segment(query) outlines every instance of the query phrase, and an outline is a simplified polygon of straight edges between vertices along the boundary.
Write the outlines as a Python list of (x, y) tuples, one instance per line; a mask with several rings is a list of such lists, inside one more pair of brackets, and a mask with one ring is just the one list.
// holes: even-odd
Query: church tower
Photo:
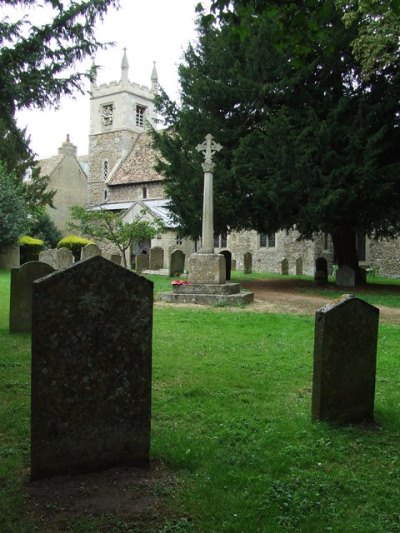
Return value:
[(156, 123), (156, 113), (154, 107), (154, 96), (157, 90), (158, 78), (155, 63), (151, 75), (151, 89), (129, 81), (129, 65), (125, 48), (121, 64), (121, 71), (120, 80), (98, 86), (95, 79), (91, 85), (90, 115), (89, 158), (89, 205), (95, 205), (107, 201), (108, 193), (107, 183), (111, 179), (133, 147), (138, 137), (150, 126), (155, 127)]

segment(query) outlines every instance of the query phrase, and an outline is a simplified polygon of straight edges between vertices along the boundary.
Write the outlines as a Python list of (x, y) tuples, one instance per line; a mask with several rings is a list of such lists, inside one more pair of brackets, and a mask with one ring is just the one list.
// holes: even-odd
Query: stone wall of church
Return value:
[[(315, 269), (315, 260), (321, 256), (327, 258), (329, 271), (332, 267), (333, 259), (332, 245), (329, 241), (328, 245), (328, 249), (324, 249), (324, 241), (323, 236), (317, 235), (313, 241), (296, 241), (299, 235), (297, 231), (293, 230), (288, 233), (284, 231), (280, 231), (276, 233), (275, 242), (275, 247), (260, 247), (260, 236), (257, 232), (253, 231), (234, 232), (228, 235), (228, 245), (225, 249), (231, 250), (232, 258), (236, 260), (236, 265), (238, 270), (243, 270), (243, 254), (249, 251), (252, 255), (252, 270), (255, 272), (263, 272), (282, 273), (282, 260), (287, 258), (289, 267), (289, 274), (296, 274), (296, 260), (302, 259), (302, 264), (303, 274), (314, 275)], [(216, 252), (222, 251), (225, 248), (216, 248)]]
[[(89, 141), (89, 156), (88, 160), (89, 166), (89, 205), (95, 205), (103, 202), (106, 200), (104, 192), (107, 188), (106, 186), (107, 182), (112, 176), (122, 161), (129, 153), (138, 134), (130, 131), (114, 131), (112, 132), (104, 133), (97, 135), (91, 135)], [(108, 169), (107, 178), (105, 180), (104, 169), (104, 163), (107, 162)]]
[(400, 277), (400, 239), (394, 239), (389, 241), (385, 240), (378, 241), (372, 240), (369, 241), (369, 249), (367, 257), (367, 262), (370, 268), (377, 268), (379, 275), (391, 277)]
[[(164, 198), (164, 187), (162, 181), (158, 182), (151, 182), (118, 186), (116, 185), (108, 187), (109, 192), (107, 200), (111, 202), (140, 200), (145, 198), (150, 199), (157, 199)], [(144, 196), (144, 187), (146, 190), (146, 196)]]
[(53, 200), (54, 208), (47, 207), (46, 209), (51, 219), (63, 235), (71, 233), (67, 226), (70, 221), (70, 207), (77, 205), (85, 207), (88, 201), (88, 184), (86, 175), (73, 155), (65, 155), (60, 163), (51, 174), (48, 189), (57, 191)]

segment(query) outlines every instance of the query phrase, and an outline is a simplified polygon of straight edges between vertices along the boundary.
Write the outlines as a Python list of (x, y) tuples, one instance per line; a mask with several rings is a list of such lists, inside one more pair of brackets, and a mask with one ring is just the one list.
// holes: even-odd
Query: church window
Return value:
[(260, 233), (259, 240), (260, 238), (259, 246), (262, 247), (266, 247), (267, 245), (267, 234), (265, 233)]
[(113, 123), (113, 105), (111, 104), (107, 104), (102, 106), (102, 122), (104, 126), (111, 126)]
[(109, 171), (109, 163), (106, 159), (103, 163), (103, 179), (106, 180), (107, 180)]
[(219, 235), (214, 234), (214, 247), (217, 248), (219, 247)]
[(104, 191), (104, 200), (107, 200), (108, 194), (108, 192), (106, 188)]
[(220, 240), (221, 241), (220, 246), (222, 248), (227, 247), (227, 235), (228, 234), (224, 233), (222, 235), (221, 233)]
[(143, 128), (144, 126), (144, 120), (146, 109), (146, 107), (138, 104), (137, 106), (136, 104), (136, 126)]
[(276, 244), (276, 238), (275, 233), (270, 233), (267, 235), (267, 239), (268, 247), (271, 248), (275, 248)]
[(147, 189), (148, 188), (144, 187), (142, 189), (142, 198), (145, 199), (147, 198)]
[(178, 233), (176, 236), (176, 244), (178, 245), (182, 245), (182, 238)]

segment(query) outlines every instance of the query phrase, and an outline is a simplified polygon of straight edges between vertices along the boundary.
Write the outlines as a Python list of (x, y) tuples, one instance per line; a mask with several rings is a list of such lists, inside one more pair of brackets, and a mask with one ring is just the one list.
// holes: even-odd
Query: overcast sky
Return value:
[[(102, 67), (98, 74), (98, 84), (120, 79), (120, 67), (124, 47), (126, 47), (129, 64), (129, 79), (134, 82), (150, 86), (150, 77), (154, 60), (156, 64), (160, 83), (170, 96), (176, 97), (178, 93), (177, 68), (187, 44), (195, 39), (195, 7), (200, 0), (121, 0), (120, 11), (110, 10), (104, 22), (98, 25), (97, 36), (101, 41), (115, 41), (115, 46), (99, 53), (96, 57), (96, 63)], [(26, 126), (31, 138), (31, 147), (41, 159), (57, 154), (58, 148), (69, 133), (71, 141), (78, 146), (78, 155), (86, 155), (88, 148), (89, 122), (89, 96), (76, 94), (76, 99), (68, 98), (63, 99), (59, 110), (25, 111), (18, 113), (18, 123), (21, 128)], [(211, 0), (202, 0), (203, 6), (208, 7)], [(92, 61), (88, 60), (83, 66), (88, 67)]]

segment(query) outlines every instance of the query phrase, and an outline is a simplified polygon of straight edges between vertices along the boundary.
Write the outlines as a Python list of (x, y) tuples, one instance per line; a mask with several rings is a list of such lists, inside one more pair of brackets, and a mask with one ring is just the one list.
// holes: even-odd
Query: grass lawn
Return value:
[[(396, 326), (381, 324), (379, 334), (376, 403), (375, 411), (377, 427), (331, 427), (323, 423), (311, 423), (310, 415), (313, 339), (313, 317), (240, 312), (222, 308), (200, 307), (194, 310), (177, 307), (156, 307), (154, 312), (152, 458), (163, 463), (175, 474), (177, 481), (172, 489), (165, 490), (165, 505), (172, 511), (156, 532), (261, 532), (297, 531), (306, 532), (400, 532), (400, 356), (400, 329)], [(37, 524), (23, 512), (25, 485), (29, 475), (30, 336), (8, 333), (8, 293), (9, 275), (3, 271), (0, 276), (0, 532), (34, 531)], [(140, 531), (127, 519), (121, 520), (108, 516), (94, 519), (89, 517), (69, 521), (68, 531)], [(170, 290), (170, 278), (156, 281), (156, 290)]]

